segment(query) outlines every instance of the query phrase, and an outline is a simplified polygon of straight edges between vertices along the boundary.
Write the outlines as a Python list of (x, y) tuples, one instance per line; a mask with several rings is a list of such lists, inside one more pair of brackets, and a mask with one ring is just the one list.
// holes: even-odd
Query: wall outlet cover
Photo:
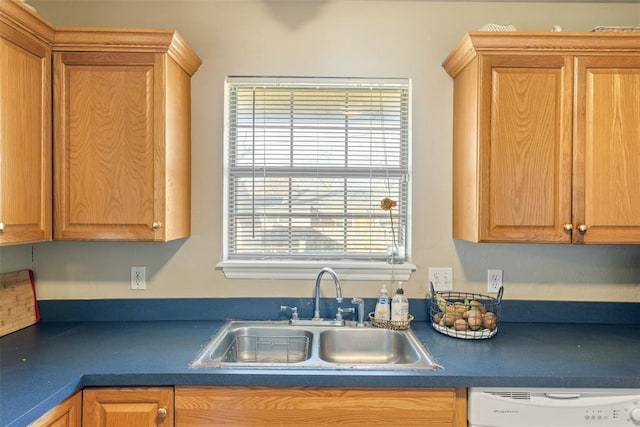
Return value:
[(450, 267), (444, 267), (436, 268), (430, 267), (428, 271), (429, 273), (429, 282), (433, 285), (435, 292), (448, 291), (453, 290), (453, 269)]
[(131, 266), (131, 290), (146, 290), (146, 270), (145, 266)]
[(501, 286), (503, 286), (503, 270), (495, 269), (488, 270), (487, 283), (487, 291), (490, 293), (498, 293)]

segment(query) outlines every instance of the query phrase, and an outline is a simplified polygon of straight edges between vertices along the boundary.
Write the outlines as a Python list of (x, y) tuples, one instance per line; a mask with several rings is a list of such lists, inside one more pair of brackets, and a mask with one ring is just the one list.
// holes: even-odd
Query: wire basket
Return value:
[(501, 308), (501, 304), (504, 288), (500, 287), (496, 298), (480, 294), (461, 292), (436, 292), (431, 284), (431, 297), (429, 307), (429, 317), (435, 330), (446, 335), (463, 339), (487, 339), (497, 334)]
[(414, 318), (411, 314), (408, 318), (406, 321), (383, 320), (375, 318), (375, 314), (372, 312), (368, 314), (371, 322), (372, 326), (380, 328), (390, 329), (397, 330), (405, 330), (409, 329), (411, 323)]

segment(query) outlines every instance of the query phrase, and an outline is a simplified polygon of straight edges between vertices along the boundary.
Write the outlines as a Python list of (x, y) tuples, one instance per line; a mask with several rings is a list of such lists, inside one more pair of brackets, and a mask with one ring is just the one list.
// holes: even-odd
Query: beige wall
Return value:
[[(44, 299), (141, 298), (265, 296), (310, 297), (314, 280), (276, 282), (228, 280), (213, 267), (221, 259), (222, 197), (222, 108), (223, 82), (226, 75), (290, 75), (408, 77), (413, 80), (413, 239), (412, 261), (419, 267), (405, 287), (410, 298), (425, 297), (428, 266), (452, 266), (456, 290), (485, 292), (487, 268), (504, 269), (505, 299), (640, 301), (640, 246), (600, 246), (585, 247), (542, 245), (474, 244), (451, 239), (451, 195), (452, 81), (439, 65), (465, 32), (487, 23), (514, 24), (519, 30), (548, 31), (555, 23), (570, 31), (587, 31), (597, 25), (640, 25), (640, 3), (528, 3), (320, 0), (293, 1), (243, 0), (145, 1), (30, 1), (53, 24), (81, 26), (161, 27), (178, 29), (203, 59), (203, 65), (193, 80), (193, 194), (192, 237), (168, 244), (55, 242), (0, 249), (3, 271), (32, 267), (36, 271), (39, 296)], [(147, 265), (147, 291), (129, 291), (129, 266)], [(344, 295), (375, 297), (380, 283), (345, 282)]]

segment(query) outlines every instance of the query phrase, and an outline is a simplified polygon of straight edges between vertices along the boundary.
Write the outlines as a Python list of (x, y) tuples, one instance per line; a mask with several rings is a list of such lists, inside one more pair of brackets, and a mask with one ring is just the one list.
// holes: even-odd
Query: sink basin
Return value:
[(201, 362), (205, 364), (228, 363), (235, 363), (251, 365), (260, 364), (284, 364), (301, 362), (310, 358), (313, 335), (309, 330), (292, 327), (284, 327), (280, 324), (272, 324), (266, 323), (254, 324), (244, 322), (237, 324), (229, 324), (222, 333), (218, 334), (206, 349), (206, 357)]
[(333, 329), (324, 331), (320, 333), (319, 357), (323, 360), (333, 363), (360, 364), (410, 364), (419, 361), (420, 356), (415, 347), (410, 341), (408, 335), (400, 331), (372, 328), (363, 329)]
[(330, 326), (325, 323), (305, 322), (303, 326), (292, 325), (285, 321), (228, 321), (204, 348), (198, 354), (190, 364), (191, 368), (218, 368), (237, 369), (248, 368), (269, 369), (354, 369), (398, 370), (437, 369), (441, 368), (428, 351), (411, 331), (398, 331), (375, 328), (369, 325), (365, 327), (347, 326)]

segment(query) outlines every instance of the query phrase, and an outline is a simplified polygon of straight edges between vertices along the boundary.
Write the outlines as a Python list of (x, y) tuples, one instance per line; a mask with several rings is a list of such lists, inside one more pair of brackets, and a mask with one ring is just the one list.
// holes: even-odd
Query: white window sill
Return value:
[(362, 280), (407, 281), (412, 272), (416, 271), (416, 266), (407, 262), (400, 264), (391, 264), (384, 262), (332, 261), (295, 261), (291, 260), (273, 261), (256, 261), (252, 260), (242, 261), (234, 260), (217, 263), (216, 268), (222, 270), (226, 278), (233, 279), (277, 279), (281, 280), (300, 279), (315, 279), (320, 269), (327, 266), (333, 268), (342, 280)]

